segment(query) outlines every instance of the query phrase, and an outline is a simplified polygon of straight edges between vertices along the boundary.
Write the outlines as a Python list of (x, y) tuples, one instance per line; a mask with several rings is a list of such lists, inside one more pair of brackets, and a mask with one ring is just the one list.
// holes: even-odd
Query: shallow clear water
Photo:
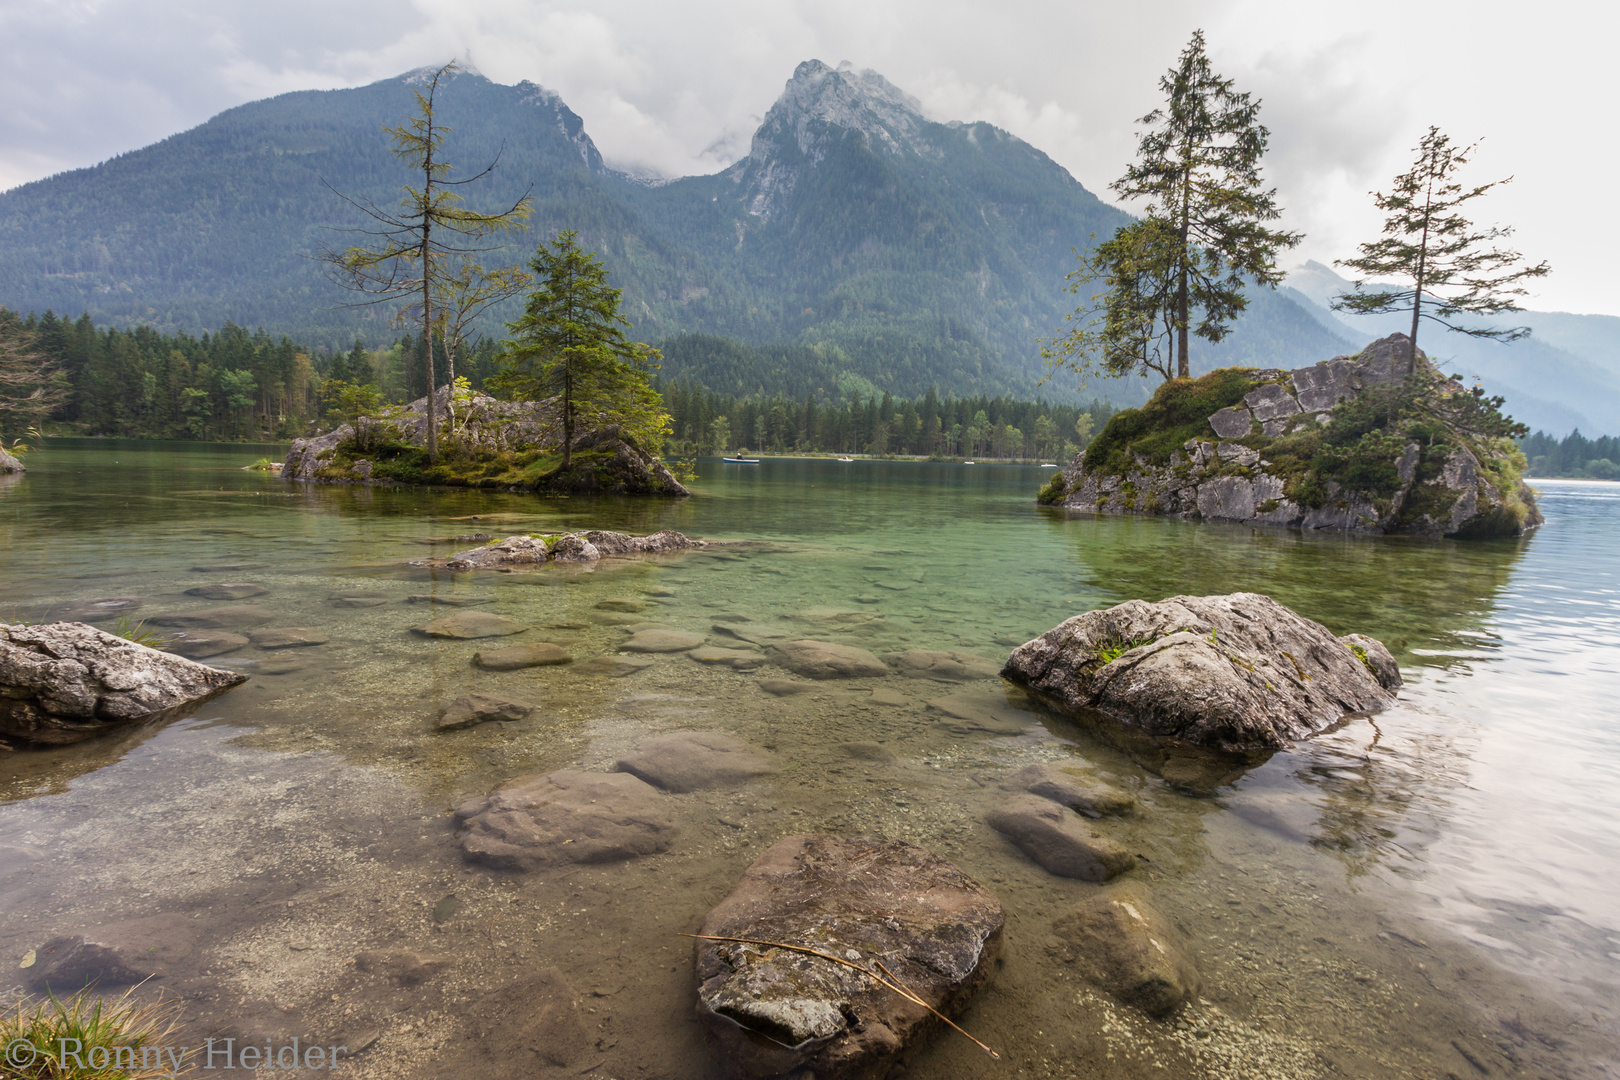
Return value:
[[(758, 467), (702, 462), (697, 497), (676, 503), (363, 488), (301, 488), (239, 468), (266, 448), (60, 441), (0, 490), (0, 620), (66, 617), (88, 600), (139, 597), (138, 618), (221, 605), (184, 594), (206, 581), (257, 582), (276, 625), (319, 629), (328, 645), (273, 653), (251, 647), (209, 660), (253, 677), (189, 719), (73, 747), (0, 756), (0, 959), (59, 933), (93, 930), (149, 958), (199, 1031), (376, 1042), (348, 1064), (358, 1076), (718, 1076), (698, 1037), (685, 938), (753, 857), (781, 835), (813, 830), (900, 836), (944, 855), (992, 887), (1009, 911), (1005, 965), (963, 1023), (1009, 1059), (995, 1064), (963, 1040), (936, 1038), (910, 1065), (913, 1076), (1145, 1076), (1616, 1075), (1614, 1004), (1620, 972), (1620, 724), (1615, 719), (1620, 593), (1611, 539), (1620, 527), (1620, 486), (1545, 481), (1546, 527), (1524, 542), (1463, 544), (1300, 534), (1159, 520), (1067, 518), (1032, 505), (1040, 468), (770, 459)], [(446, 609), (404, 602), (409, 595), (475, 596), (581, 659), (615, 653), (635, 618), (712, 635), (715, 623), (852, 643), (876, 651), (952, 648), (993, 659), (1072, 614), (1122, 599), (1261, 590), (1339, 633), (1363, 631), (1390, 644), (1408, 681), (1399, 706), (1279, 754), (1201, 799), (1177, 792), (1126, 754), (986, 681), (961, 687), (895, 678), (830, 682), (782, 699), (758, 687), (781, 671), (710, 668), (675, 653), (626, 678), (596, 677), (577, 665), (495, 674), (469, 665), (481, 643), (428, 640), (409, 629)], [(1100, 825), (1142, 857), (1132, 873), (1187, 930), (1203, 976), (1203, 998), (1176, 1021), (1149, 1021), (1075, 979), (1050, 947), (1051, 921), (1097, 887), (1046, 875), (984, 825), (998, 776), (1027, 763), (1080, 759), (1139, 799), (1139, 814)], [(621, 863), (526, 875), (491, 873), (462, 861), (447, 809), (511, 776), (570, 767), (605, 769), (650, 732), (721, 729), (776, 754), (784, 771), (738, 789), (668, 796), (682, 830), (669, 852)], [(760, 544), (570, 573), (450, 575), (406, 563), (468, 547), (431, 537), (591, 528), (666, 529)], [(496, 1000), (509, 1029), (533, 971), (550, 966), (579, 993), (586, 1038), (561, 1064), (480, 1036)], [(451, 698), (482, 688), (538, 703), (528, 720), (439, 734), (432, 722)], [(419, 986), (401, 987), (354, 969), (356, 953), (384, 947), (446, 958), (449, 966)], [(1015, 735), (963, 729), (927, 703), (960, 693), (1026, 710)], [(358, 591), (385, 601), (365, 609), (333, 605)]]

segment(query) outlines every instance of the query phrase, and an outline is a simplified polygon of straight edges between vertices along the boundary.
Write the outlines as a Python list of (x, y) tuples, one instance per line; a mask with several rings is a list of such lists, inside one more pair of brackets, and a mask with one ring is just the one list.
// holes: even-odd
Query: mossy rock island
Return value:
[(427, 397), (374, 417), (360, 416), (321, 436), (294, 441), (281, 470), (283, 479), (332, 483), (443, 485), (554, 493), (588, 493), (684, 496), (690, 493), (656, 456), (646, 451), (629, 432), (614, 424), (575, 435), (569, 467), (563, 468), (561, 424), (553, 400), (505, 402), (479, 392), (457, 393), (452, 417), (450, 387), (438, 389), (434, 409), (440, 420), (438, 462), (430, 462), (426, 448)]
[(1372, 343), (1356, 356), (1341, 356), (1296, 370), (1227, 368), (1196, 378), (1166, 381), (1143, 408), (1119, 411), (1081, 453), (1038, 494), (1039, 502), (1078, 512), (1159, 515), (1260, 525), (1457, 538), (1512, 537), (1543, 523), (1533, 494), (1521, 478), (1526, 463), (1514, 437), (1524, 430), (1498, 411), (1499, 402), (1440, 374), (1420, 350), (1408, 375), (1409, 341), (1395, 334)]

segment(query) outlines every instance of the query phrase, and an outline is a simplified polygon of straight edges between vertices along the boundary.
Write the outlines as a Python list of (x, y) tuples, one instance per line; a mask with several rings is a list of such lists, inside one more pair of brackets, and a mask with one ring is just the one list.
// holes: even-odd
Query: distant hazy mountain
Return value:
[[(1500, 326), (1530, 326), (1532, 336), (1507, 344), (1452, 333), (1426, 319), (1419, 332), (1419, 345), (1447, 371), (1478, 379), (1492, 391), (1508, 398), (1508, 412), (1531, 427), (1563, 435), (1577, 428), (1590, 435), (1620, 432), (1620, 318), (1603, 315), (1527, 312), (1493, 321)], [(1357, 341), (1410, 330), (1410, 315), (1356, 316), (1329, 310), (1332, 298), (1353, 288), (1351, 282), (1314, 260), (1288, 275), (1288, 291), (1326, 327), (1341, 326), (1340, 333)]]

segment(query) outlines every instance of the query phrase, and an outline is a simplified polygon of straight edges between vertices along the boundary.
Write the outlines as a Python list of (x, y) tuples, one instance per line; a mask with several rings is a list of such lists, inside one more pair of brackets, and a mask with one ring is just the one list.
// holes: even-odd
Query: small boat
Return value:
[(973, 465), (977, 463), (974, 461), (964, 461), (963, 464), (966, 465)]
[(723, 457), (723, 463), (742, 464), (759, 464), (761, 459), (755, 458), (729, 457)]
[(1042, 464), (1038, 467), (1045, 468), (1058, 468), (1059, 466), (1055, 464)]
[(840, 462), (853, 462), (855, 459), (852, 457), (846, 455), (844, 456), (839, 456), (836, 460)]

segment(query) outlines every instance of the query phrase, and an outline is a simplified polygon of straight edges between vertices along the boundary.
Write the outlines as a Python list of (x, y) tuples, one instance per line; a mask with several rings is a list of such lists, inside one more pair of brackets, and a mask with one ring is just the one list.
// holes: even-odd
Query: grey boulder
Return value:
[(1383, 710), (1394, 700), (1401, 678), (1391, 655), (1377, 640), (1360, 635), (1341, 638), (1262, 594), (1236, 593), (1222, 596), (1179, 596), (1155, 603), (1138, 600), (1077, 616), (1013, 651), (1002, 672), (1005, 677), (1028, 686), (1061, 709), (1075, 715), (1100, 713), (1146, 734), (1236, 753), (1271, 751), (1318, 732), (1349, 715)]
[(666, 850), (675, 831), (665, 797), (653, 787), (626, 773), (589, 773), (566, 770), (543, 775), (516, 779), (503, 784), (485, 798), (472, 800), (454, 811), (462, 826), (458, 836), (467, 858), (499, 869), (530, 871), (563, 864), (612, 862)]
[(945, 1015), (958, 1014), (991, 976), (1002, 942), (1004, 913), (996, 897), (948, 862), (901, 840), (810, 835), (784, 837), (750, 865), (730, 894), (706, 916), (700, 936), (777, 942), (836, 956), (867, 969), (863, 972), (821, 957), (769, 945), (699, 939), (694, 943), (699, 1016), (714, 1056), (733, 1078), (812, 1077), (819, 1079), (885, 1076), (903, 1054), (943, 1026), (926, 1008), (895, 993), (877, 979), (879, 962), (915, 996)]
[(681, 731), (648, 739), (618, 761), (615, 768), (670, 792), (681, 793), (707, 788), (732, 786), (778, 771), (778, 767), (770, 757), (724, 733), (708, 731)]
[(550, 547), (544, 539), (525, 535), (509, 537), (497, 543), (459, 553), (448, 560), (451, 569), (464, 570), (527, 565), (545, 564), (550, 554)]
[(1009, 798), (988, 816), (988, 823), (1038, 864), (1054, 875), (1096, 882), (1106, 881), (1135, 866), (1135, 857), (1123, 846), (1103, 836), (1073, 811), (1053, 801), (1032, 795), (1022, 795)]
[(246, 676), (201, 665), (187, 659), (126, 640), (81, 623), (58, 623), (35, 626), (0, 624), (0, 734), (42, 744), (66, 744), (92, 737), (118, 724), (172, 716), (245, 681)]

